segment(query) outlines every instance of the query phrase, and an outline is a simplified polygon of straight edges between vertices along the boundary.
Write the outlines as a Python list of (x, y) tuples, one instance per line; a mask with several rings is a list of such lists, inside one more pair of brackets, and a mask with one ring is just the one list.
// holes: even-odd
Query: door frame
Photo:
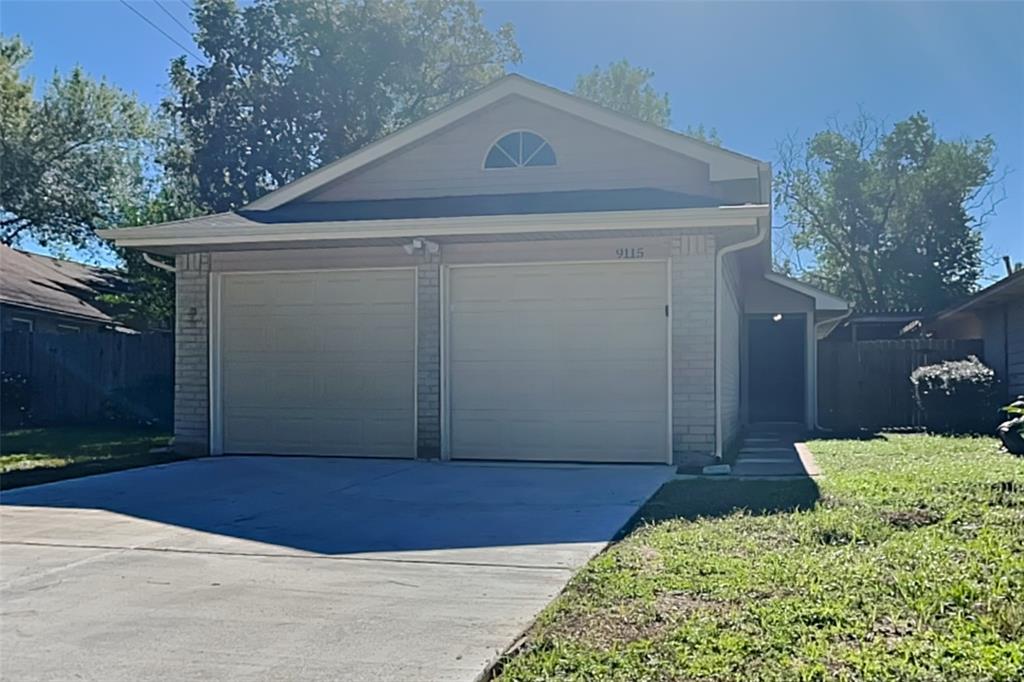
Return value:
[[(816, 415), (816, 379), (815, 375), (816, 351), (816, 342), (813, 313), (804, 311), (780, 311), (783, 316), (800, 316), (804, 318), (805, 328), (803, 356), (804, 364), (803, 401), (802, 422), (809, 429), (813, 429)], [(750, 412), (750, 335), (749, 319), (771, 319), (774, 313), (752, 313), (744, 312), (742, 316), (742, 330), (741, 343), (742, 347), (741, 386), (741, 411), (742, 423), (746, 426), (756, 422), (752, 420)]]
[(441, 397), (440, 401), (441, 421), (441, 460), (451, 461), (451, 439), (450, 342), (451, 336), (450, 303), (451, 269), (500, 267), (633, 264), (640, 263), (660, 263), (664, 265), (667, 309), (666, 322), (666, 374), (667, 380), (666, 409), (666, 464), (673, 464), (673, 402), (672, 337), (674, 309), (672, 298), (672, 258), (668, 256), (663, 258), (624, 259), (562, 260), (540, 260), (530, 261), (442, 264), (440, 270), (440, 327), (441, 349), (440, 358), (441, 378), (440, 383)]
[(209, 451), (212, 456), (224, 455), (223, 410), (223, 392), (222, 333), (223, 281), (225, 277), (241, 275), (263, 275), (338, 272), (391, 271), (406, 270), (412, 273), (414, 326), (412, 383), (413, 397), (413, 431), (410, 457), (401, 459), (416, 459), (418, 440), (418, 383), (419, 297), (417, 271), (416, 266), (387, 266), (383, 267), (315, 268), (210, 271), (209, 276), (208, 327), (208, 401), (209, 423)]

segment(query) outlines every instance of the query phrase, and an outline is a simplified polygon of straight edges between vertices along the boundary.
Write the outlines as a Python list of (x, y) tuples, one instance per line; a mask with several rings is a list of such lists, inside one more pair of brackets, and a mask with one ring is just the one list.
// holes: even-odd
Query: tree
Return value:
[[(610, 63), (606, 69), (595, 66), (591, 72), (577, 76), (573, 94), (619, 112), (664, 128), (670, 127), (672, 119), (670, 102), (668, 93), (658, 93), (650, 82), (655, 75), (652, 70), (633, 66), (625, 59), (618, 62)], [(695, 126), (688, 126), (684, 132), (688, 135), (717, 146), (721, 143), (714, 128), (707, 129), (702, 124)]]
[(211, 63), (189, 67), (183, 57), (172, 63), (171, 75), (172, 96), (162, 104), (181, 132), (180, 143), (172, 145), (160, 160), (178, 183), (191, 186), (197, 203), (209, 210), (222, 211), (242, 205), (431, 112), (503, 74), (505, 64), (521, 59), (512, 27), (506, 24), (493, 33), (483, 25), (481, 12), (473, 0), (430, 0), (389, 2), (281, 0), (260, 0), (242, 9), (234, 0), (199, 0), (194, 6), (198, 46)]
[(148, 143), (152, 132), (150, 113), (131, 96), (105, 83), (90, 80), (79, 67), (66, 76), (54, 74), (37, 100), (33, 94), (34, 82), (21, 73), (31, 57), (31, 51), (19, 38), (0, 38), (0, 242), (8, 245), (29, 234), (43, 245), (79, 247), (92, 245), (96, 228), (116, 225), (122, 218), (118, 208), (140, 188)]
[[(780, 146), (779, 170), (775, 182), (777, 203), (785, 212), (789, 241), (782, 244), (794, 250), (778, 259), (799, 276), (853, 302), (858, 308), (900, 308), (936, 310), (964, 297), (975, 289), (983, 268), (981, 227), (992, 209), (994, 141), (987, 136), (977, 140), (942, 140), (925, 114), (917, 113), (884, 131), (882, 125), (864, 114), (845, 128), (834, 124), (801, 144), (791, 140)], [(801, 252), (812, 256), (809, 264), (802, 263)]]

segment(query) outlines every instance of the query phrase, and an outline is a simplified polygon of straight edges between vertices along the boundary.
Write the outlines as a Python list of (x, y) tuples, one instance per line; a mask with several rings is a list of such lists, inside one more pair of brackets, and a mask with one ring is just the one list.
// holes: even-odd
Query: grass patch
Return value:
[(6, 489), (179, 460), (182, 456), (169, 453), (150, 453), (151, 449), (166, 446), (171, 438), (167, 433), (150, 429), (103, 426), (77, 426), (69, 427), (35, 428), (10, 431), (0, 434), (0, 489)]
[(995, 439), (892, 435), (872, 440), (826, 440), (809, 443), (826, 477), (818, 481), (672, 481), (641, 510), (631, 534), (587, 565), (538, 620), (520, 651), (503, 663), (499, 679), (504, 681), (547, 680), (749, 681), (754, 680), (1024, 680), (1024, 460), (999, 453)]

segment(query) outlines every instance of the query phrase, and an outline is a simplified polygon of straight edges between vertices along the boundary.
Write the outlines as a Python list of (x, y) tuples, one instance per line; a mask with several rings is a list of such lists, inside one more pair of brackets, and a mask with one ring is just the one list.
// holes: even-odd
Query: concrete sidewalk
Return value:
[(788, 424), (764, 424), (751, 426), (745, 435), (739, 452), (731, 471), (731, 476), (770, 477), (813, 477), (821, 474), (810, 452), (802, 442), (804, 434), (802, 429)]

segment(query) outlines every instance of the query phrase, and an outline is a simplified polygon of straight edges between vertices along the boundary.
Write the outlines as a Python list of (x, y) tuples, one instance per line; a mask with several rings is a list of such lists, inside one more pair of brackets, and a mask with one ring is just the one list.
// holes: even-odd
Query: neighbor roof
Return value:
[(769, 166), (764, 162), (617, 112), (576, 96), (515, 74), (510, 74), (459, 100), (435, 113), (304, 176), (250, 203), (247, 208), (254, 210), (268, 210), (297, 199), (399, 150), (505, 98), (515, 95), (535, 101), (603, 126), (707, 163), (711, 181), (746, 179), (759, 179), (759, 174)]
[(969, 312), (1006, 303), (1024, 298), (1024, 270), (1019, 270), (1013, 273), (976, 293), (969, 298), (936, 314), (934, 320), (943, 320), (963, 312)]
[(0, 303), (60, 315), (115, 325), (116, 321), (93, 303), (98, 295), (116, 290), (125, 284), (119, 274), (111, 270), (17, 250), (5, 245), (0, 245)]

